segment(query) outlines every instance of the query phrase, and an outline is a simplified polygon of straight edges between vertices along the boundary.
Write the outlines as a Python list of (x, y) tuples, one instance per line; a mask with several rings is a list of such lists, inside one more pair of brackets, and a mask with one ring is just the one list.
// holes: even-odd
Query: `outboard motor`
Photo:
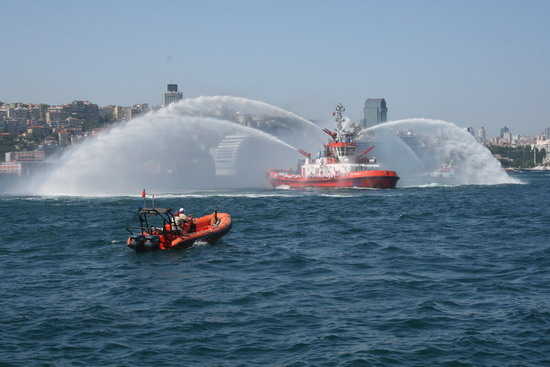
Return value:
[(138, 234), (134, 235), (131, 235), (128, 239), (128, 246), (133, 249), (137, 252), (140, 252), (145, 250), (144, 246), (145, 242), (145, 236), (142, 234)]
[(146, 235), (144, 239), (144, 246), (147, 251), (156, 250), (160, 249), (160, 237), (157, 235)]

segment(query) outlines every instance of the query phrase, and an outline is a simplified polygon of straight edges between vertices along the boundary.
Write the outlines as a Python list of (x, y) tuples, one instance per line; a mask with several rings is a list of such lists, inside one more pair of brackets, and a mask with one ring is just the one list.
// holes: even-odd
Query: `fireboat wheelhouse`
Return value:
[(306, 156), (305, 160), (299, 161), (298, 171), (275, 169), (270, 169), (267, 173), (267, 178), (273, 187), (308, 188), (308, 187), (319, 188), (352, 187), (375, 188), (395, 188), (399, 179), (395, 171), (382, 170), (374, 158), (369, 158), (365, 155), (375, 147), (372, 146), (356, 156), (357, 144), (357, 132), (345, 130), (342, 125), (344, 118), (342, 114), (345, 109), (340, 103), (333, 114), (336, 120), (336, 128), (334, 132), (327, 129), (322, 130), (331, 137), (317, 158), (312, 159), (311, 154), (301, 149), (297, 151)]

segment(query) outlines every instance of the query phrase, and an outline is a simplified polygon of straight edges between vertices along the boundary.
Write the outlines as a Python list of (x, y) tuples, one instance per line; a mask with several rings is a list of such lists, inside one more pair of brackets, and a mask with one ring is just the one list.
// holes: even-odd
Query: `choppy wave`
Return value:
[(192, 365), (255, 366), (260, 365), (295, 366), (424, 366), (428, 365), (473, 366), (512, 365), (531, 366), (548, 365), (550, 350), (548, 339), (550, 258), (548, 225), (550, 192), (547, 175), (524, 174), (525, 185), (417, 187), (396, 190), (284, 191), (267, 189), (186, 194), (155, 193), (158, 206), (184, 207), (194, 216), (216, 208), (229, 212), (235, 221), (232, 230), (219, 244), (198, 246), (185, 250), (137, 254), (126, 248), (126, 226), (135, 221), (135, 207), (143, 201), (140, 196), (86, 197), (0, 197), (0, 216), (5, 229), (0, 248), (0, 274), (2, 281), (0, 324), (0, 365), (133, 365), (177, 366)]

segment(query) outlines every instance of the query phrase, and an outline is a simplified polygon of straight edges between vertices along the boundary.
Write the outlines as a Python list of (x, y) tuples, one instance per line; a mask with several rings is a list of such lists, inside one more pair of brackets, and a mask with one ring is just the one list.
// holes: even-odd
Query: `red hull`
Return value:
[(329, 188), (350, 187), (373, 188), (387, 189), (388, 188), (395, 188), (399, 179), (395, 171), (375, 170), (354, 172), (349, 175), (337, 177), (321, 178), (303, 178), (302, 176), (289, 174), (276, 170), (270, 170), (268, 173), (268, 179), (273, 187), (284, 186), (288, 186), (292, 188)]

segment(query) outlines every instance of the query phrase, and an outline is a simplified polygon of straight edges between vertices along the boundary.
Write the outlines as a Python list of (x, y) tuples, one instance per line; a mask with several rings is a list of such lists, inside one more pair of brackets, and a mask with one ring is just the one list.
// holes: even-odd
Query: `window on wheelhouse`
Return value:
[(340, 147), (334, 148), (335, 150), (336, 155), (341, 156), (350, 156), (354, 154), (356, 149), (355, 147), (351, 146), (349, 147)]

